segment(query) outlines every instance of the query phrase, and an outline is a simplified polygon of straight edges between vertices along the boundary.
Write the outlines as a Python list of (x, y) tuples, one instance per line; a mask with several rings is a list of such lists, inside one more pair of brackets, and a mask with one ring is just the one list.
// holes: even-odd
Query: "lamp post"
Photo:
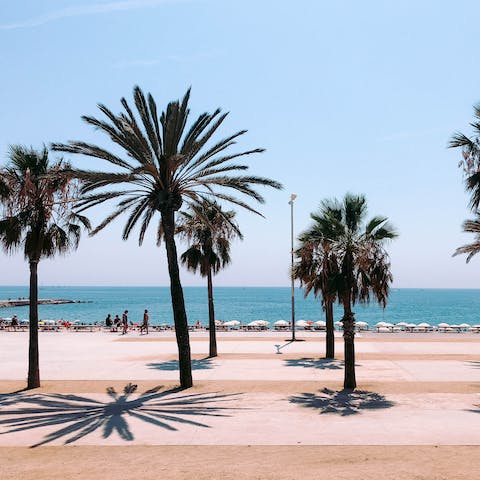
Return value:
[(294, 269), (293, 271), (294, 263), (294, 239), (293, 216), (293, 212), (294, 200), (297, 198), (297, 194), (291, 194), (290, 201), (288, 202), (291, 207), (291, 313), (292, 315), (291, 320), (292, 336), (291, 341), (296, 341), (295, 334), (295, 311), (294, 288)]

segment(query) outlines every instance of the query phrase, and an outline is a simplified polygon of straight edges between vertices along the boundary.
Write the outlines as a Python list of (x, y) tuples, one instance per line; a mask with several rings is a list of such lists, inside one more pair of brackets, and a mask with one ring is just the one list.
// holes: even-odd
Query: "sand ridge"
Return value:
[(480, 446), (453, 447), (449, 446), (357, 446), (330, 447), (326, 446), (227, 446), (183, 446), (77, 447), (47, 447), (40, 449), (10, 448), (0, 448), (0, 460), (2, 464), (2, 480), (62, 480), (66, 478), (74, 479), (95, 480), (101, 478), (116, 478), (124, 480), (155, 480), (162, 478), (181, 480), (217, 480), (317, 480), (321, 478), (340, 480), (362, 480), (378, 478), (385, 480), (476, 480), (480, 477)]

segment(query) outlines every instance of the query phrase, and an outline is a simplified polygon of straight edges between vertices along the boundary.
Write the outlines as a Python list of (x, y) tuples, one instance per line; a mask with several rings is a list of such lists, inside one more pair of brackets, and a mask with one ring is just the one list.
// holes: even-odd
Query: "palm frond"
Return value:
[[(122, 111), (118, 116), (103, 104), (97, 105), (103, 117), (99, 119), (92, 116), (82, 117), (85, 122), (104, 133), (122, 150), (123, 154), (111, 153), (106, 149), (80, 141), (71, 141), (66, 144), (55, 143), (52, 147), (64, 152), (102, 159), (120, 170), (111, 172), (92, 172), (72, 169), (72, 175), (83, 183), (76, 211), (81, 212), (106, 202), (120, 200), (112, 213), (92, 233), (96, 233), (122, 213), (129, 214), (123, 233), (124, 238), (129, 236), (133, 228), (139, 226), (139, 242), (143, 242), (146, 230), (154, 215), (150, 210), (158, 211), (162, 216), (179, 210), (182, 205), (197, 206), (203, 201), (226, 201), (258, 214), (243, 198), (260, 203), (264, 203), (264, 198), (257, 190), (258, 186), (280, 189), (282, 184), (267, 178), (237, 174), (248, 169), (247, 165), (234, 160), (262, 152), (259, 148), (249, 149), (239, 153), (229, 153), (225, 150), (232, 146), (247, 130), (242, 130), (213, 143), (213, 137), (228, 115), (217, 109), (212, 113), (203, 113), (188, 127), (190, 88), (182, 99), (169, 103), (164, 111), (159, 114), (156, 104), (151, 94), (146, 94), (136, 85), (133, 91), (134, 107), (125, 98), (121, 99)], [(160, 223), (157, 229), (157, 241), (162, 237), (162, 228)], [(126, 203), (122, 203), (121, 198), (127, 199)]]

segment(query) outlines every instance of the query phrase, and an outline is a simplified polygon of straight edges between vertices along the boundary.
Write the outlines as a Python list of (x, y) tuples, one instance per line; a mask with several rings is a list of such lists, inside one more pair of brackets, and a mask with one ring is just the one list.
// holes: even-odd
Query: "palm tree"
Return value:
[(181, 262), (190, 270), (195, 272), (199, 269), (201, 277), (207, 277), (209, 321), (209, 357), (217, 356), (216, 330), (213, 295), (212, 276), (230, 263), (230, 241), (236, 237), (243, 239), (242, 235), (234, 221), (235, 211), (223, 211), (218, 203), (203, 203), (196, 207), (192, 208), (192, 212), (179, 212), (183, 215), (178, 228), (180, 234), (189, 241), (190, 246), (181, 256)]
[(139, 245), (143, 242), (148, 227), (155, 214), (160, 213), (160, 222), (157, 228), (157, 238), (165, 241), (170, 281), (173, 312), (179, 356), (180, 384), (184, 389), (193, 386), (188, 328), (183, 292), (180, 279), (175, 238), (176, 224), (175, 215), (184, 202), (188, 205), (197, 205), (203, 201), (217, 199), (230, 202), (253, 212), (259, 213), (249, 205), (229, 192), (239, 193), (262, 204), (265, 199), (253, 188), (259, 185), (281, 189), (280, 184), (270, 179), (242, 174), (248, 166), (230, 162), (239, 157), (262, 152), (263, 148), (230, 154), (224, 153), (245, 131), (239, 131), (207, 147), (210, 140), (227, 116), (218, 109), (213, 113), (202, 113), (187, 131), (189, 89), (181, 101), (170, 102), (164, 112), (158, 116), (156, 103), (150, 93), (146, 97), (138, 86), (133, 91), (136, 115), (124, 97), (120, 100), (125, 112), (116, 115), (103, 105), (98, 107), (107, 120), (99, 120), (90, 116), (81, 117), (86, 123), (103, 132), (126, 154), (124, 158), (103, 148), (80, 141), (71, 141), (67, 144), (54, 144), (54, 149), (104, 160), (118, 168), (121, 172), (77, 171), (77, 175), (84, 181), (82, 210), (113, 199), (119, 200), (114, 211), (92, 233), (97, 233), (121, 214), (130, 212), (123, 233), (123, 239), (127, 239), (135, 226), (139, 224)]
[(471, 193), (470, 206), (475, 215), (475, 219), (471, 220), (466, 220), (463, 224), (463, 231), (467, 233), (475, 233), (474, 242), (458, 247), (453, 255), (467, 254), (466, 262), (468, 263), (474, 255), (480, 251), (480, 150), (480, 104), (473, 107), (475, 120), (471, 124), (474, 133), (471, 137), (467, 137), (464, 133), (457, 132), (453, 135), (449, 144), (449, 148), (461, 148), (462, 154), (462, 159), (459, 163), (459, 167), (463, 169), (466, 189)]
[(18, 145), (10, 147), (9, 163), (0, 173), (0, 177), (4, 186), (3, 211), (0, 217), (0, 242), (7, 252), (12, 252), (22, 247), (24, 255), (29, 264), (30, 271), (29, 344), (29, 361), (27, 389), (40, 387), (38, 337), (38, 264), (41, 259), (65, 253), (77, 247), (80, 239), (81, 227), (90, 228), (88, 219), (73, 212), (71, 208), (71, 199), (77, 183), (69, 176), (70, 165), (60, 160), (53, 163), (49, 161), (47, 148), (40, 151)]
[(466, 262), (469, 263), (473, 256), (474, 256), (480, 252), (480, 213), (477, 212), (475, 219), (471, 220), (466, 220), (463, 224), (463, 231), (467, 233), (471, 233), (475, 234), (474, 240), (472, 243), (464, 245), (456, 249), (455, 253), (452, 255), (454, 256), (462, 254), (467, 254)]
[(480, 104), (474, 107), (474, 120), (471, 124), (474, 134), (470, 137), (460, 132), (456, 132), (452, 137), (449, 144), (449, 148), (461, 148), (462, 154), (462, 159), (458, 164), (463, 170), (465, 177), (465, 185), (468, 191), (471, 192), (470, 207), (475, 213), (480, 205)]
[(338, 272), (338, 266), (336, 258), (329, 241), (325, 240), (321, 230), (321, 224), (316, 222), (318, 217), (312, 213), (311, 217), (316, 223), (308, 230), (302, 233), (299, 237), (301, 244), (296, 253), (297, 261), (294, 266), (294, 277), (300, 280), (301, 285), (305, 288), (304, 294), (306, 298), (312, 290), (316, 299), (321, 293), (322, 301), (322, 306), (325, 312), (326, 324), (326, 358), (333, 359), (335, 355), (333, 305), (336, 300), (336, 292), (332, 290), (331, 285), (332, 279)]
[(385, 217), (375, 217), (365, 223), (367, 208), (365, 196), (347, 194), (341, 203), (336, 200), (326, 200), (322, 202), (319, 213), (314, 217), (323, 242), (329, 246), (330, 255), (334, 256), (339, 269), (331, 275), (328, 282), (331, 292), (336, 294), (344, 312), (343, 319), (345, 367), (344, 389), (356, 389), (354, 340), (355, 332), (355, 320), (352, 307), (357, 302), (368, 303), (371, 295), (385, 308), (389, 292), (389, 287), (392, 280), (389, 258), (384, 248), (385, 241), (397, 237), (396, 233)]

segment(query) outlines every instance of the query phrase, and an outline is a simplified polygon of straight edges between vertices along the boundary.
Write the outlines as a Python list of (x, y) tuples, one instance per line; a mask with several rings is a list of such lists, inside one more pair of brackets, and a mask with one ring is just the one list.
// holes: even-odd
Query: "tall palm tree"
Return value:
[(181, 262), (190, 270), (194, 272), (199, 270), (201, 277), (207, 277), (209, 324), (209, 357), (217, 357), (217, 348), (212, 276), (218, 273), (220, 269), (224, 268), (231, 262), (230, 251), (230, 242), (236, 237), (243, 239), (242, 235), (234, 221), (235, 211), (223, 211), (218, 203), (208, 203), (204, 202), (197, 207), (193, 207), (190, 212), (180, 212), (183, 217), (180, 221), (178, 231), (191, 245), (181, 256)]
[(476, 212), (480, 205), (480, 104), (474, 107), (474, 120), (471, 124), (473, 131), (473, 135), (469, 137), (460, 132), (456, 132), (452, 137), (449, 143), (449, 148), (460, 148), (462, 152), (462, 159), (458, 164), (463, 170), (465, 177), (465, 185), (467, 189), (471, 194), (470, 205), (471, 209)]
[(471, 194), (469, 206), (476, 216), (473, 220), (466, 220), (463, 224), (463, 231), (467, 233), (475, 233), (474, 242), (458, 247), (453, 255), (467, 254), (466, 262), (468, 263), (474, 255), (480, 252), (480, 152), (480, 104), (474, 107), (474, 116), (475, 120), (471, 124), (473, 131), (473, 135), (469, 137), (462, 133), (456, 132), (452, 137), (449, 144), (449, 148), (460, 148), (462, 152), (462, 159), (459, 163), (459, 167), (463, 169), (465, 185), (467, 190)]
[(65, 253), (78, 247), (82, 226), (89, 229), (90, 225), (87, 218), (73, 212), (71, 202), (76, 183), (68, 173), (71, 169), (69, 164), (62, 161), (50, 162), (46, 148), (40, 151), (17, 145), (10, 148), (8, 164), (0, 173), (3, 185), (7, 187), (3, 199), (3, 210), (0, 219), (0, 242), (8, 253), (23, 247), (24, 256), (29, 263), (30, 274), (29, 341), (29, 362), (27, 388), (35, 388), (40, 386), (38, 337), (38, 264), (41, 259)]
[(146, 97), (138, 85), (133, 92), (136, 114), (132, 109), (125, 98), (120, 99), (124, 112), (116, 115), (103, 105), (98, 105), (106, 120), (99, 120), (90, 116), (81, 117), (86, 123), (106, 134), (124, 155), (113, 153), (101, 147), (78, 141), (53, 145), (54, 149), (104, 160), (121, 171), (112, 172), (77, 171), (77, 175), (86, 183), (83, 189), (84, 199), (80, 204), (83, 209), (114, 199), (118, 200), (115, 210), (92, 233), (97, 233), (121, 214), (130, 212), (123, 233), (123, 239), (127, 239), (135, 226), (139, 224), (139, 245), (143, 242), (148, 227), (155, 214), (160, 214), (160, 222), (157, 228), (158, 238), (164, 238), (170, 279), (173, 312), (179, 356), (180, 384), (184, 389), (193, 386), (188, 328), (183, 292), (180, 279), (175, 238), (176, 224), (175, 215), (184, 202), (188, 205), (196, 205), (205, 200), (225, 200), (254, 212), (259, 213), (244, 201), (229, 193), (233, 191), (261, 203), (265, 200), (255, 189), (256, 185), (281, 188), (278, 182), (265, 178), (241, 174), (249, 167), (231, 161), (239, 157), (262, 152), (263, 148), (236, 153), (224, 153), (245, 131), (240, 131), (214, 143), (208, 143), (228, 115), (218, 109), (213, 113), (202, 113), (186, 131), (189, 112), (188, 105), (190, 89), (181, 101), (170, 102), (159, 117), (156, 103), (149, 93)]
[(466, 220), (463, 224), (463, 231), (467, 233), (472, 233), (475, 235), (472, 243), (464, 245), (456, 249), (455, 253), (452, 255), (454, 256), (462, 254), (467, 254), (466, 262), (469, 263), (472, 258), (477, 254), (480, 253), (480, 213), (477, 212), (475, 219), (471, 220)]
[(344, 313), (342, 320), (343, 326), (345, 365), (344, 388), (349, 389), (356, 389), (354, 340), (355, 332), (355, 319), (352, 307), (357, 301), (363, 303), (369, 302), (371, 295), (385, 308), (392, 279), (389, 258), (384, 248), (385, 241), (395, 238), (397, 234), (388, 222), (386, 217), (375, 217), (365, 223), (367, 204), (364, 196), (347, 194), (341, 203), (336, 200), (326, 200), (322, 202), (320, 210), (315, 219), (322, 234), (323, 241), (329, 244), (331, 254), (335, 256), (338, 267), (338, 271), (332, 275), (329, 282), (331, 291), (337, 295), (339, 302), (343, 307)]
[(313, 226), (299, 236), (300, 246), (296, 251), (297, 261), (294, 266), (294, 275), (305, 289), (304, 294), (306, 298), (312, 291), (316, 299), (320, 294), (322, 298), (322, 306), (325, 312), (326, 326), (326, 358), (333, 359), (335, 355), (335, 348), (333, 306), (336, 299), (336, 292), (332, 289), (331, 284), (334, 277), (338, 272), (338, 263), (329, 241), (325, 239), (321, 230), (321, 224), (316, 222), (317, 216), (312, 213), (311, 217), (315, 222)]

